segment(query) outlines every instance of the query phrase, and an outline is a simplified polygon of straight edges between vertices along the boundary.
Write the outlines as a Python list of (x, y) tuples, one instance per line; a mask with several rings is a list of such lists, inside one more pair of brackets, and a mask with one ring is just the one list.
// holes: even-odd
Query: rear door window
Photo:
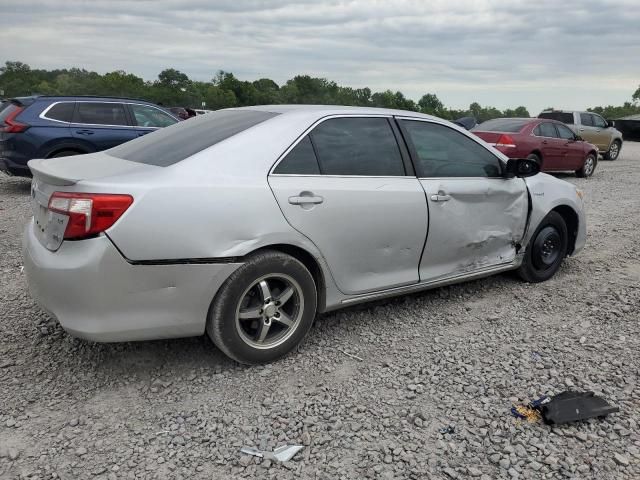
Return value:
[(92, 125), (119, 126), (126, 126), (129, 124), (123, 103), (99, 102), (78, 102), (73, 121), (73, 123)]
[(557, 132), (553, 123), (548, 122), (544, 122), (539, 124), (537, 128), (539, 132), (539, 136), (544, 137), (553, 138), (557, 138), (558, 136)]
[(52, 120), (69, 123), (73, 120), (74, 109), (75, 107), (75, 102), (61, 102), (52, 105), (45, 113), (42, 117)]
[(273, 173), (278, 174), (311, 175), (319, 175), (320, 171), (317, 159), (309, 136), (307, 134), (304, 139), (297, 144), (276, 167)]
[(272, 112), (249, 110), (222, 110), (193, 118), (156, 131), (134, 140), (115, 147), (107, 151), (109, 155), (131, 161), (158, 166), (168, 166), (179, 162), (211, 146), (278, 115)]
[(171, 116), (157, 108), (149, 105), (135, 104), (129, 104), (129, 107), (133, 116), (134, 122), (137, 126), (152, 128), (160, 128), (172, 125), (178, 121)]
[(353, 176), (405, 176), (405, 171), (399, 147), (392, 129), (387, 118), (372, 118), (354, 117), (352, 118), (336, 118), (327, 120), (318, 125), (310, 134), (318, 159), (321, 174), (326, 175)]

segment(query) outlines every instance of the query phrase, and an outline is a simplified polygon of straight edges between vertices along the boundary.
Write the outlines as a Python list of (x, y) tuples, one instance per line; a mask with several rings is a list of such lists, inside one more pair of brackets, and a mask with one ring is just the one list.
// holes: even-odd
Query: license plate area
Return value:
[(34, 232), (40, 243), (48, 249), (54, 251), (59, 248), (64, 238), (64, 234), (69, 218), (68, 216), (49, 211), (48, 206), (48, 199), (43, 193), (36, 188), (32, 190), (32, 208), (34, 219)]

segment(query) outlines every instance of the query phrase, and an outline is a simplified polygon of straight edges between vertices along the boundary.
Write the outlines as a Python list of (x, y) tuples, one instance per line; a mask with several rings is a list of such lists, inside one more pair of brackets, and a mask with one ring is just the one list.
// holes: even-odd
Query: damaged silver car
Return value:
[(295, 348), (309, 329), (317, 313), (372, 300), (515, 270), (529, 283), (551, 279), (565, 257), (582, 250), (586, 235), (582, 193), (569, 183), (538, 172), (535, 161), (511, 160), (462, 128), (440, 119), (407, 111), (329, 106), (265, 106), (222, 110), (169, 127), (106, 151), (82, 156), (31, 161), (33, 217), (24, 235), (25, 267), (32, 296), (73, 335), (101, 342), (140, 340), (208, 334), (216, 345), (232, 359), (249, 364), (273, 361)]

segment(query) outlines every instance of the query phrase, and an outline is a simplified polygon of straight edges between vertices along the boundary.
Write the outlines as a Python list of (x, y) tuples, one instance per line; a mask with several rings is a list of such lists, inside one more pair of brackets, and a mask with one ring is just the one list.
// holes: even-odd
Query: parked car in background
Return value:
[(33, 297), (72, 334), (97, 341), (123, 341), (201, 335), (206, 331), (221, 351), (242, 363), (270, 362), (294, 349), (311, 327), (316, 313), (516, 269), (527, 282), (541, 282), (554, 276), (566, 256), (580, 252), (586, 240), (586, 228), (581, 191), (568, 182), (538, 172), (538, 163), (527, 159), (511, 160), (466, 130), (441, 119), (409, 111), (351, 107), (274, 105), (221, 110), (186, 121), (104, 152), (73, 158), (30, 161), (34, 217), (24, 231), (25, 270)]
[(558, 121), (541, 119), (521, 118), (498, 118), (481, 123), (472, 129), (473, 133), (511, 158), (529, 158), (535, 160), (541, 167), (542, 171), (574, 171), (577, 176), (582, 177), (592, 176), (597, 164), (598, 150), (596, 146), (584, 141), (564, 124)]
[(597, 146), (604, 159), (611, 160), (616, 160), (620, 153), (623, 143), (623, 137), (621, 132), (615, 128), (613, 122), (606, 120), (601, 116), (595, 113), (583, 111), (555, 110), (548, 110), (540, 113), (537, 118), (551, 119), (559, 121), (569, 126), (574, 132), (585, 140)]
[(177, 118), (163, 109), (151, 103), (140, 100), (104, 97), (31, 96), (11, 99), (4, 109), (0, 111), (0, 170), (12, 175), (29, 176), (28, 161), (35, 158), (49, 158), (91, 153), (107, 149), (151, 132), (178, 122)]
[(623, 117), (615, 120), (614, 125), (622, 134), (626, 141), (640, 141), (640, 114), (635, 114), (637, 115), (632, 115)]
[(185, 120), (189, 118), (189, 115), (187, 111), (184, 107), (169, 107), (168, 110), (175, 116), (180, 120)]

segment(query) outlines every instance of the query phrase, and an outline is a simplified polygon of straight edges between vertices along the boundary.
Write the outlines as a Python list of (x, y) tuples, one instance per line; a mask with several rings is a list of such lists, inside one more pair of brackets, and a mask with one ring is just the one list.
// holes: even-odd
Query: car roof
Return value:
[(585, 111), (579, 110), (571, 110), (557, 109), (553, 109), (551, 110), (544, 110), (540, 113), (551, 113), (555, 112), (564, 113), (583, 113), (598, 114), (595, 112), (591, 112), (584, 110)]
[(440, 121), (446, 121), (443, 119), (413, 111), (372, 107), (347, 106), (335, 105), (290, 104), (277, 105), (265, 105), (234, 108), (234, 110), (244, 110), (265, 111), (279, 114), (298, 113), (306, 113), (318, 115), (319, 117), (331, 115), (351, 114), (356, 115), (387, 115), (411, 117), (421, 118)]
[(129, 101), (134, 101), (148, 103), (153, 103), (143, 99), (126, 97), (108, 96), (77, 95), (72, 96), (39, 96), (38, 98), (57, 100), (82, 100), (86, 99), (104, 101), (122, 100)]
[(31, 95), (33, 96), (15, 97), (10, 100), (16, 100), (21, 102), (28, 101), (37, 101), (41, 100), (60, 101), (64, 100), (68, 101), (79, 100), (83, 100), (87, 99), (101, 101), (111, 101), (115, 100), (122, 101), (133, 101), (153, 104), (153, 102), (137, 98), (109, 96), (78, 95), (65, 96), (60, 95)]

